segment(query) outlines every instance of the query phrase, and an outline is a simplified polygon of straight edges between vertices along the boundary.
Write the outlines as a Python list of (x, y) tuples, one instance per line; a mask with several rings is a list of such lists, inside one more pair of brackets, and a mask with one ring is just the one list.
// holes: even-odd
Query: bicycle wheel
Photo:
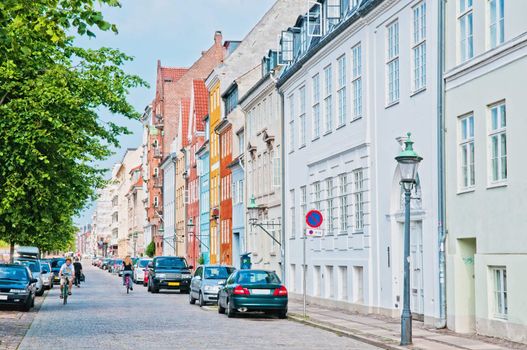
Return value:
[(67, 304), (68, 292), (68, 286), (67, 284), (63, 286), (63, 303), (64, 305)]
[(126, 275), (125, 282), (126, 286), (127, 294), (129, 294), (130, 286), (130, 279), (129, 275)]

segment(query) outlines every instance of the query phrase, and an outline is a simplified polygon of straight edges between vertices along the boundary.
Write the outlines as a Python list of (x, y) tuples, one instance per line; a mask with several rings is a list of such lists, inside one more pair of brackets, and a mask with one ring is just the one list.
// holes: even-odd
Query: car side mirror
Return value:
[(190, 266), (188, 266), (189, 271), (190, 270), (194, 268), (191, 264)]
[(30, 282), (31, 284), (39, 282), (38, 281), (38, 280), (34, 278), (30, 279)]

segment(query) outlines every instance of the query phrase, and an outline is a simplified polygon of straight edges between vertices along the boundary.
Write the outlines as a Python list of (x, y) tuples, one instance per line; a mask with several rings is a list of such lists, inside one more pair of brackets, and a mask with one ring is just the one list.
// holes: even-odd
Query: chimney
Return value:
[(215, 33), (214, 40), (215, 44), (220, 45), (222, 45), (222, 40), (223, 42), (222, 36), (222, 32), (220, 31), (216, 31)]

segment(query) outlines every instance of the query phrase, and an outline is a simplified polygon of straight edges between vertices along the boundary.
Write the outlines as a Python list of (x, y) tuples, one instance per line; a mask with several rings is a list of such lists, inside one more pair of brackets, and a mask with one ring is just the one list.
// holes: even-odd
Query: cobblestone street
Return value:
[[(127, 295), (118, 278), (98, 269), (89, 267), (86, 272), (87, 282), (79, 289), (74, 289), (73, 294), (67, 305), (62, 305), (58, 296), (59, 288), (53, 289), (46, 298), (21, 344), (19, 349), (63, 349), (67, 348), (86, 349), (226, 349), (278, 349), (319, 349), (323, 348), (361, 350), (375, 349), (375, 347), (345, 337), (290, 321), (260, 316), (243, 316), (232, 320), (218, 313), (214, 307), (199, 308), (199, 306), (188, 304), (188, 295), (181, 295), (176, 292), (162, 292), (158, 294), (150, 294), (142, 285), (136, 285), (133, 292)], [(9, 326), (17, 334), (24, 334), (25, 327)], [(28, 325), (35, 311), (21, 316)], [(17, 337), (10, 336), (14, 339), (8, 341), (14, 350)], [(2, 317), (0, 323), (2, 330), (7, 318)]]

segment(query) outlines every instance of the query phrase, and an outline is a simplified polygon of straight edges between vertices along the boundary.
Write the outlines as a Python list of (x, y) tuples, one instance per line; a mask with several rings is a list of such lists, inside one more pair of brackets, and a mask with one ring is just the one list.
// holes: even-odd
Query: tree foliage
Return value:
[(112, 48), (85, 49), (75, 45), (75, 36), (95, 37), (95, 30), (117, 32), (116, 26), (104, 20), (102, 13), (97, 8), (97, 4), (115, 7), (121, 4), (116, 0), (1, 0), (0, 5), (0, 239), (15, 244), (34, 244), (45, 250), (65, 249), (69, 245), (76, 230), (72, 219), (95, 195), (95, 190), (103, 185), (104, 170), (93, 165), (111, 154), (110, 146), (118, 146), (118, 136), (128, 130), (112, 122), (106, 123), (99, 118), (97, 111), (103, 108), (115, 114), (136, 120), (139, 116), (127, 99), (129, 89), (146, 85), (139, 77), (127, 74), (121, 67), (132, 58)]
[(149, 257), (153, 257), (155, 254), (155, 245), (153, 241), (151, 241), (148, 245), (146, 249), (145, 250), (145, 254)]

